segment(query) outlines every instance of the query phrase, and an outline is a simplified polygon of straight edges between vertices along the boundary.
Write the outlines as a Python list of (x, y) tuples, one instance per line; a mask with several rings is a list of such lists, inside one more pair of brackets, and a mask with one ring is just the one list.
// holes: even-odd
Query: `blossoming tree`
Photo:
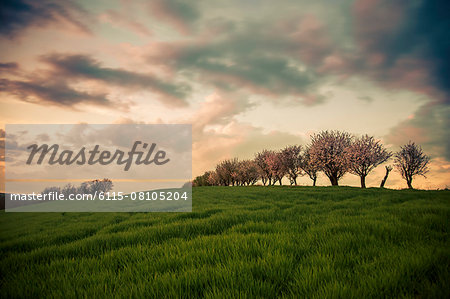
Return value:
[(273, 184), (278, 181), (281, 186), (282, 184), (282, 180), (285, 175), (286, 175), (287, 171), (285, 166), (283, 162), (283, 159), (282, 152), (271, 152), (270, 154), (266, 156), (266, 162), (270, 171), (271, 175), (273, 179)]
[(360, 177), (361, 184), (361, 188), (366, 188), (365, 180), (368, 174), (375, 168), (379, 165), (387, 161), (392, 155), (392, 153), (386, 150), (380, 142), (374, 139), (374, 137), (366, 135), (364, 135), (361, 137), (356, 139), (347, 150), (347, 153), (349, 157), (350, 165), (350, 172)]
[(272, 173), (267, 162), (267, 157), (271, 155), (274, 151), (264, 150), (260, 152), (258, 152), (255, 156), (255, 161), (258, 166), (260, 170), (260, 175), (263, 185), (267, 185), (265, 184), (268, 183), (268, 185), (271, 185), (272, 177)]
[(335, 130), (331, 131), (322, 131), (318, 134), (314, 134), (311, 138), (310, 155), (312, 163), (318, 165), (321, 171), (323, 171), (330, 181), (332, 186), (337, 186), (339, 179), (343, 177), (344, 174), (348, 172), (350, 165), (349, 155), (347, 154), (348, 150), (352, 143), (352, 136), (350, 133)]
[(313, 186), (316, 186), (317, 176), (318, 178), (318, 173), (320, 169), (319, 165), (318, 165), (311, 159), (310, 150), (310, 146), (306, 147), (306, 148), (304, 153), (302, 159), (300, 166), (303, 171), (308, 175), (313, 182)]
[(409, 143), (401, 147), (400, 151), (395, 154), (394, 165), (401, 175), (407, 182), (408, 189), (413, 189), (412, 183), (414, 176), (420, 175), (425, 177), (425, 174), (429, 171), (428, 166), (430, 159), (427, 155), (424, 154), (421, 147), (417, 145), (413, 142), (409, 142)]
[(301, 171), (300, 165), (301, 167), (302, 157), (301, 153), (302, 147), (299, 145), (292, 145), (284, 148), (281, 153), (282, 162), (285, 168), (288, 177), (293, 184), (297, 186), (297, 178)]

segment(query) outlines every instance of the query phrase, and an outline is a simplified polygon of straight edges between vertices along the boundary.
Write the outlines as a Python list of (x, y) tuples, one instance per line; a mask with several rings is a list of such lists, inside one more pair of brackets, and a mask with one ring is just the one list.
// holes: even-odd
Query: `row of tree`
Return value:
[[(428, 170), (429, 157), (423, 153), (421, 147), (412, 142), (402, 146), (400, 150), (394, 154), (386, 149), (380, 142), (373, 137), (366, 135), (355, 137), (349, 133), (338, 131), (323, 131), (312, 136), (310, 144), (304, 147), (300, 145), (292, 145), (278, 151), (266, 150), (256, 153), (254, 159), (240, 160), (236, 158), (225, 160), (219, 163), (214, 171), (208, 171), (194, 179), (193, 186), (230, 185), (252, 185), (260, 180), (265, 185), (273, 185), (278, 182), (281, 186), (283, 178), (287, 177), (292, 185), (297, 185), (298, 176), (308, 175), (315, 187), (319, 171), (323, 172), (330, 180), (331, 185), (338, 185), (340, 179), (349, 172), (360, 177), (361, 187), (366, 188), (366, 178), (374, 168), (394, 157), (394, 166), (406, 181), (408, 188), (412, 189), (413, 178), (417, 175), (425, 176)], [(386, 174), (380, 187), (383, 187), (392, 168), (391, 166), (386, 166)]]
[(67, 199), (70, 194), (89, 194), (94, 195), (95, 193), (106, 192), (112, 190), (113, 186), (113, 182), (109, 179), (105, 179), (100, 180), (98, 179), (90, 181), (83, 182), (80, 186), (76, 186), (70, 183), (61, 188), (62, 187), (48, 187), (44, 189), (41, 193), (43, 194), (47, 194), (51, 192), (55, 192), (63, 194)]

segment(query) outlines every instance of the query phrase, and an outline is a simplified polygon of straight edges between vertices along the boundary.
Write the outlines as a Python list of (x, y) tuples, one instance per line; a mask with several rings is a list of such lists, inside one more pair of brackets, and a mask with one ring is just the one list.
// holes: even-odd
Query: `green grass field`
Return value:
[(291, 297), (316, 298), (333, 297), (344, 298), (401, 297), (450, 298), (450, 191), (400, 191), (338, 187), (200, 187), (193, 190), (193, 213), (1, 213), (1, 296), (5, 298), (22, 297), (155, 297), (210, 297)]

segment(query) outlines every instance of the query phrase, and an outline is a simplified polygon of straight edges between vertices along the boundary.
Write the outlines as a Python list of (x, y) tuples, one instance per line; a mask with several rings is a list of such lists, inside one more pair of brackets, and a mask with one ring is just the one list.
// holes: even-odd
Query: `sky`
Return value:
[[(4, 143), (4, 124), (137, 123), (192, 124), (193, 176), (214, 168), (220, 160), (235, 157), (246, 160), (262, 149), (279, 149), (292, 144), (307, 145), (311, 135), (322, 130), (344, 130), (356, 135), (370, 134), (394, 152), (409, 141), (417, 142), (431, 158), (430, 170), (426, 178), (418, 177), (412, 184), (419, 189), (450, 188), (450, 2), (433, 0), (294, 0), (267, 1), (245, 0), (192, 1), (172, 0), (132, 1), (39, 1), (7, 0), (1, 3), (0, 30), (0, 142)], [(378, 186), (384, 175), (384, 165), (393, 164), (392, 160), (378, 167), (367, 179), (368, 187)], [(394, 170), (385, 186), (391, 188), (405, 188), (406, 184)], [(347, 173), (340, 184), (358, 186), (360, 178)], [(298, 181), (302, 186), (312, 182), (306, 176)], [(318, 185), (329, 185), (323, 174), (318, 181)]]

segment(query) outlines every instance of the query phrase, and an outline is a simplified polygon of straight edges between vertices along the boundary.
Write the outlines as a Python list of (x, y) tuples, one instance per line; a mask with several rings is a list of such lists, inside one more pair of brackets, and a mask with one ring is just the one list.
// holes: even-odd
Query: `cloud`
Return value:
[(193, 174), (198, 175), (207, 170), (213, 169), (218, 162), (224, 159), (233, 157), (246, 158), (253, 158), (254, 153), (263, 149), (278, 149), (286, 145), (293, 144), (297, 144), (302, 142), (302, 138), (296, 135), (275, 130), (267, 132), (260, 128), (247, 123), (238, 121), (236, 116), (254, 107), (254, 104), (244, 98), (239, 98), (234, 94), (230, 94), (219, 91), (216, 91), (209, 95), (192, 116), (187, 119), (184, 123), (192, 123), (193, 155)]
[(4, 162), (5, 160), (5, 130), (1, 129), (0, 130), (0, 162)]
[(406, 144), (409, 141), (413, 141), (423, 146), (425, 152), (433, 157), (443, 157), (450, 162), (450, 105), (437, 101), (433, 101), (422, 106), (408, 119), (402, 122), (392, 129), (385, 138), (387, 142), (394, 144), (398, 146)]
[(359, 59), (353, 58), (353, 72), (367, 76), (387, 88), (412, 90), (417, 93), (427, 95), (428, 101), (421, 106), (413, 115), (393, 128), (386, 137), (387, 142), (397, 145), (402, 145), (411, 140), (421, 144), (428, 153), (434, 157), (442, 156), (450, 162), (450, 136), (448, 132), (450, 125), (450, 60), (448, 56), (450, 52), (450, 3), (446, 1), (425, 0), (413, 2), (378, 0), (359, 0), (354, 3), (353, 12), (355, 23), (355, 36), (359, 51)]
[(164, 82), (152, 74), (145, 74), (133, 72), (118, 68), (112, 68), (102, 67), (98, 61), (86, 55), (69, 55), (54, 54), (41, 57), (43, 61), (52, 67), (52, 71), (55, 76), (62, 76), (67, 79), (78, 80), (95, 80), (107, 84), (121, 87), (133, 90), (138, 89), (151, 91), (159, 95), (162, 102), (169, 106), (184, 106), (188, 104), (184, 101), (190, 89), (189, 86), (182, 84), (177, 85)]
[(202, 134), (208, 126), (217, 125), (223, 125), (229, 122), (237, 115), (252, 107), (250, 103), (244, 99), (239, 99), (236, 95), (223, 93), (217, 91), (210, 95), (209, 95), (192, 117), (188, 121), (188, 123), (192, 123), (194, 134)]
[[(191, 79), (200, 80), (206, 84), (225, 91), (243, 91), (254, 94), (259, 94), (280, 101), (287, 96), (297, 98), (299, 103), (307, 105), (315, 105), (323, 102), (324, 98), (314, 91), (319, 79), (314, 69), (302, 60), (300, 50), (311, 46), (310, 51), (305, 51), (303, 56), (308, 56), (315, 51), (316, 45), (300, 44), (295, 36), (281, 36), (271, 28), (269, 32), (266, 27), (251, 24), (230, 33), (224, 33), (188, 42), (178, 42), (154, 43), (149, 46), (147, 57), (150, 64), (163, 64), (182, 74), (187, 74)], [(313, 61), (318, 58), (309, 58)]]
[(368, 103), (373, 102), (373, 98), (369, 96), (359, 96), (358, 99), (364, 101)]
[(355, 37), (360, 50), (360, 60), (355, 62), (355, 71), (360, 71), (370, 76), (384, 85), (399, 88), (404, 88), (443, 98), (448, 102), (450, 91), (450, 62), (448, 55), (450, 48), (450, 5), (448, 1), (425, 0), (412, 2), (380, 0), (359, 0), (354, 3), (353, 9)]
[[(40, 58), (49, 68), (42, 71), (26, 74), (19, 80), (0, 79), (0, 91), (14, 95), (23, 101), (46, 104), (53, 104), (61, 106), (72, 107), (78, 104), (85, 103), (112, 107), (112, 101), (108, 98), (112, 88), (117, 87), (124, 89), (128, 92), (137, 92), (148, 91), (157, 95), (162, 104), (171, 107), (182, 107), (187, 105), (186, 98), (190, 90), (189, 85), (167, 83), (152, 74), (146, 74), (128, 71), (124, 69), (103, 67), (98, 61), (86, 55), (75, 55), (49, 54)], [(121, 108), (127, 110), (129, 103), (124, 103), (119, 100), (114, 102), (115, 108)], [(17, 65), (9, 63), (4, 69), (12, 73), (16, 71)], [(90, 82), (98, 83), (87, 85), (91, 88), (82, 90), (74, 87), (78, 84), (86, 84)]]
[(155, 17), (162, 22), (166, 22), (182, 34), (186, 35), (192, 32), (193, 23), (199, 18), (200, 14), (199, 10), (195, 4), (194, 6), (194, 1), (172, 0), (154, 0), (150, 2), (150, 14)]
[(0, 79), (0, 92), (5, 92), (16, 96), (23, 101), (38, 104), (51, 104), (64, 107), (73, 107), (78, 104), (85, 103), (103, 106), (110, 106), (113, 104), (107, 99), (105, 94), (91, 94), (79, 91), (69, 87), (65, 82), (59, 81), (36, 79), (32, 81), (21, 81), (4, 79)]
[(222, 160), (237, 157), (241, 159), (249, 159), (253, 158), (255, 153), (264, 149), (279, 149), (291, 144), (299, 144), (303, 143), (303, 139), (299, 136), (274, 130), (266, 133), (262, 128), (252, 126), (252, 125), (231, 120), (229, 123), (219, 126), (214, 130), (207, 130), (202, 134), (193, 136), (193, 176), (202, 174), (204, 171), (214, 169), (217, 163)]
[(277, 26), (277, 32), (284, 32), (288, 37), (291, 44), (290, 46), (292, 53), (300, 58), (301, 62), (311, 66), (319, 66), (327, 56), (331, 55), (335, 49), (336, 45), (331, 38), (330, 33), (324, 23), (316, 16), (312, 14), (306, 14), (301, 17), (291, 18), (280, 22)]
[[(297, 144), (303, 141), (301, 137), (296, 135), (275, 130), (266, 132), (261, 128), (237, 120), (236, 116), (253, 108), (255, 104), (244, 98), (240, 98), (233, 93), (228, 93), (217, 90), (208, 95), (193, 114), (184, 120), (181, 120), (182, 123), (192, 123), (193, 174), (198, 175), (207, 170), (214, 169), (215, 165), (221, 160), (233, 157), (246, 158), (252, 158), (255, 152), (264, 149), (278, 149), (286, 145), (293, 144)], [(129, 123), (129, 120), (121, 120), (121, 122)]]
[(58, 25), (54, 27), (64, 26), (83, 33), (91, 33), (90, 29), (85, 25), (88, 12), (72, 1), (48, 1), (6, 0), (1, 2), (0, 30), (0, 34), (12, 39), (29, 27), (46, 27), (52, 25)]
[[(222, 21), (230, 31), (212, 30), (213, 34), (203, 33), (193, 40), (156, 43), (149, 47), (148, 60), (151, 64), (161, 64), (181, 74), (188, 74), (188, 79), (199, 80), (203, 83), (225, 91), (247, 92), (249, 94), (257, 94), (281, 102), (288, 98), (297, 98), (297, 102), (308, 106), (322, 104), (327, 99), (318, 92), (318, 85), (328, 80), (337, 82), (356, 76), (367, 78), (389, 89), (398, 90), (409, 90), (447, 101), (449, 97), (444, 95), (447, 91), (448, 77), (447, 70), (449, 46), (449, 22), (442, 11), (438, 11), (434, 1), (419, 1), (417, 5), (400, 1), (374, 0), (359, 0), (354, 2), (352, 10), (346, 12), (353, 21), (353, 28), (348, 26), (346, 34), (353, 35), (354, 39), (340, 39), (330, 23), (318, 13), (298, 13), (293, 17), (261, 19), (257, 21), (251, 19), (240, 22)], [(355, 43), (350, 45), (349, 40)]]
[(141, 36), (146, 37), (152, 36), (153, 34), (151, 30), (141, 23), (135, 20), (123, 13), (113, 10), (108, 10), (98, 16), (101, 22), (109, 23), (114, 26), (123, 27)]
[(12, 74), (18, 71), (19, 67), (20, 66), (16, 63), (12, 62), (7, 62), (9, 63), (0, 63), (0, 74), (3, 73), (10, 73)]

